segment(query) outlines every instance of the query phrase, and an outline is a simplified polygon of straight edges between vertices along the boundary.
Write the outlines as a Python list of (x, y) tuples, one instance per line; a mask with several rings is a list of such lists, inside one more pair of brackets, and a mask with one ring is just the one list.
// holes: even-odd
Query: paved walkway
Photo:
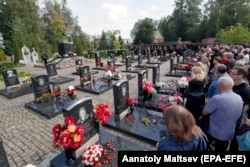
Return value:
[[(34, 100), (34, 96), (33, 93), (13, 99), (8, 99), (0, 95), (0, 135), (3, 140), (5, 150), (6, 150), (8, 159), (11, 167), (23, 167), (28, 164), (32, 164), (41, 167), (48, 167), (50, 159), (58, 154), (60, 150), (53, 149), (51, 129), (55, 123), (63, 123), (63, 115), (61, 114), (51, 119), (47, 119), (24, 107), (25, 103)], [(94, 95), (85, 92), (77, 91), (77, 97), (86, 96), (91, 96), (93, 99), (93, 103), (105, 102), (110, 104), (113, 111), (114, 111), (113, 98), (113, 91), (112, 89), (100, 95)], [(72, 77), (76, 80), (61, 85), (62, 89), (64, 89), (70, 85), (74, 86), (79, 85), (79, 77), (70, 73), (75, 72), (75, 67), (71, 67), (69, 68), (61, 69), (57, 70), (58, 75), (63, 76)], [(28, 71), (34, 74), (46, 74), (46, 70), (43, 68), (39, 68), (26, 66), (17, 68), (18, 71)], [(130, 140), (152, 148), (152, 151), (156, 147), (139, 140), (112, 130), (104, 128), (112, 133)], [(130, 97), (136, 97), (138, 94), (137, 86), (138, 80), (137, 75), (136, 78), (129, 81)], [(160, 67), (160, 80), (165, 82), (168, 78), (164, 75), (169, 69), (169, 62), (164, 62)], [(152, 80), (152, 70), (149, 68), (149, 79)], [(101, 77), (105, 71), (100, 71), (97, 77)], [(3, 82), (0, 82), (1, 90), (5, 87)], [(94, 67), (94, 63), (89, 63), (89, 67)], [(125, 69), (124, 65), (121, 69)], [(132, 64), (136, 66), (136, 63)]]

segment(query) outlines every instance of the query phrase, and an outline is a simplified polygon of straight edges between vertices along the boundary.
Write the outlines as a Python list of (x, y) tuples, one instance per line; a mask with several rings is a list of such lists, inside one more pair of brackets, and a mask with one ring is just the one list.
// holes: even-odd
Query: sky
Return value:
[(174, 7), (174, 0), (68, 0), (67, 7), (72, 11), (73, 15), (78, 17), (78, 24), (82, 27), (82, 31), (90, 35), (101, 35), (103, 29), (106, 33), (109, 30), (113, 31), (114, 30), (120, 30), (121, 34), (120, 34), (123, 39), (130, 39), (130, 32), (133, 28), (134, 24), (140, 19), (143, 19), (147, 17), (156, 20), (160, 20), (161, 18), (172, 14)]
[[(78, 24), (86, 34), (91, 35), (100, 36), (103, 31), (107, 32), (108, 30), (112, 31), (116, 30), (120, 30), (122, 39), (130, 39), (130, 32), (133, 28), (135, 23), (147, 17), (155, 20), (159, 20), (164, 17), (171, 15), (175, 7), (174, 2), (176, 0), (67, 0), (67, 6), (72, 12), (74, 17), (77, 16), (78, 18)], [(43, 0), (39, 0), (41, 5)], [(57, 0), (58, 3), (62, 0)]]

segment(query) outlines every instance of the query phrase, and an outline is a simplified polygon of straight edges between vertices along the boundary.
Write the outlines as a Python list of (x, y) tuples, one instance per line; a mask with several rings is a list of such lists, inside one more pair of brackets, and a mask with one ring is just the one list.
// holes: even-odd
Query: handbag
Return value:
[(250, 128), (249, 130), (244, 133), (244, 134), (236, 136), (238, 143), (240, 151), (241, 150), (250, 150)]
[(202, 131), (206, 133), (208, 129), (209, 125), (209, 116), (211, 115), (203, 115), (198, 119), (197, 124), (202, 130)]

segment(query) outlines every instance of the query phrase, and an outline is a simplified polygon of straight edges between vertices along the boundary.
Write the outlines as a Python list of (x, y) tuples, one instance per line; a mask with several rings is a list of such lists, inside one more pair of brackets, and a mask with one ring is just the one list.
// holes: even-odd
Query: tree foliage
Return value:
[(250, 42), (250, 32), (247, 27), (243, 27), (241, 23), (238, 23), (234, 26), (230, 26), (224, 29), (222, 29), (217, 33), (216, 37), (219, 42)]
[(151, 44), (153, 42), (154, 36), (154, 32), (155, 26), (154, 28), (153, 20), (149, 18), (145, 18), (145, 19), (139, 21), (135, 23), (133, 29), (131, 31), (131, 35), (134, 44), (140, 44), (144, 43), (147, 44)]

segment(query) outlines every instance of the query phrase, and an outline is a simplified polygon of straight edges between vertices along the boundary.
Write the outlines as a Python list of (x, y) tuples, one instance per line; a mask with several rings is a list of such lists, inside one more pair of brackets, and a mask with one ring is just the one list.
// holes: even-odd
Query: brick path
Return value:
[[(13, 99), (8, 99), (0, 95), (0, 135), (3, 140), (5, 150), (11, 167), (23, 167), (29, 164), (44, 167), (48, 166), (49, 159), (58, 154), (58, 150), (54, 149), (52, 145), (52, 138), (51, 129), (55, 123), (63, 123), (63, 116), (61, 114), (52, 119), (47, 119), (24, 107), (25, 103), (33, 100), (34, 96), (33, 93)], [(113, 100), (113, 91), (112, 89), (100, 95), (95, 95), (79, 91), (77, 91), (77, 97), (86, 96), (91, 96), (93, 99), (93, 103), (106, 102), (110, 104), (113, 111), (114, 111)], [(57, 70), (58, 75), (76, 78), (74, 81), (60, 85), (63, 89), (70, 85), (79, 85), (79, 77), (70, 73), (75, 72), (75, 67), (68, 68)], [(26, 66), (17, 68), (18, 71), (28, 71), (34, 74), (46, 74), (46, 70), (43, 68), (30, 67)], [(105, 129), (117, 135), (149, 147), (155, 150), (155, 146), (150, 145), (132, 137), (120, 133), (113, 130)], [(138, 78), (137, 77), (129, 81), (130, 97), (135, 97), (138, 95), (137, 84)], [(169, 62), (164, 62), (160, 67), (160, 80), (163, 81), (170, 79), (163, 75), (169, 70)], [(149, 79), (152, 80), (152, 70), (149, 68)], [(3, 89), (5, 87), (3, 82), (0, 82), (0, 88)], [(98, 77), (103, 75), (104, 71), (99, 71)], [(94, 63), (88, 63), (89, 67), (94, 67)], [(125, 69), (124, 66), (119, 68)], [(136, 66), (136, 63), (132, 64)]]

